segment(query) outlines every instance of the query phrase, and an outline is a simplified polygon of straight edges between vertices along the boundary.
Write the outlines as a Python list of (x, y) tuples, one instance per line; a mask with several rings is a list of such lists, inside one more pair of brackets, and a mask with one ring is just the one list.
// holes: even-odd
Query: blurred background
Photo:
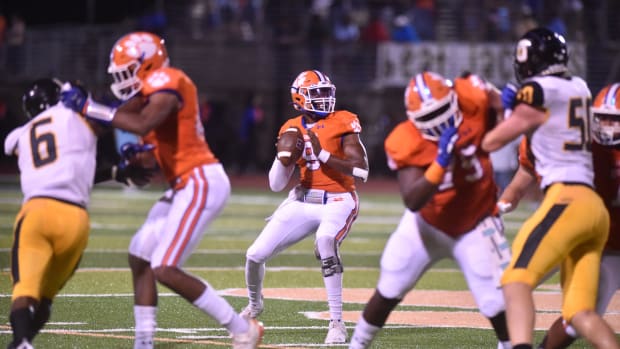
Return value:
[[(513, 79), (512, 56), (516, 39), (534, 26), (545, 26), (566, 36), (569, 49), (571, 71), (585, 78), (594, 94), (607, 83), (620, 80), (620, 1), (614, 0), (215, 0), (63, 0), (55, 1), (3, 0), (0, 4), (0, 139), (4, 140), (9, 131), (24, 122), (20, 97), (28, 83), (39, 77), (54, 76), (63, 80), (80, 79), (100, 101), (112, 101), (107, 70), (110, 50), (117, 39), (129, 31), (142, 30), (154, 32), (165, 38), (172, 65), (184, 70), (197, 85), (200, 93), (201, 119), (205, 126), (207, 140), (228, 171), (235, 175), (265, 174), (273, 159), (275, 139), (280, 123), (296, 114), (290, 104), (289, 86), (300, 71), (317, 68), (330, 76), (337, 88), (337, 109), (346, 109), (358, 114), (363, 126), (362, 137), (368, 152), (373, 176), (388, 175), (383, 148), (383, 139), (396, 123), (404, 119), (403, 90), (411, 75), (425, 69), (432, 70), (452, 79), (465, 71), (477, 73), (500, 87)], [(15, 160), (0, 155), (0, 173), (16, 173)]]

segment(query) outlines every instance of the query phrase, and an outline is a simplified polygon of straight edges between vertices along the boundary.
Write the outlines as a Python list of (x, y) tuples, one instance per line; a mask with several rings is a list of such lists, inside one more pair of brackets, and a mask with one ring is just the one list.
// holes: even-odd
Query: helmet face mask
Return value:
[(146, 32), (133, 32), (124, 36), (117, 41), (111, 51), (108, 73), (112, 75), (113, 81), (110, 87), (115, 96), (122, 100), (128, 100), (140, 91), (143, 85), (143, 81), (151, 71), (168, 66), (169, 59), (163, 39), (154, 34)]
[(291, 87), (291, 96), (294, 108), (305, 113), (308, 113), (317, 118), (324, 118), (334, 112), (336, 100), (335, 96), (336, 88), (331, 82), (328, 76), (316, 70), (305, 71), (298, 75)]
[(592, 138), (598, 143), (605, 146), (620, 146), (620, 82), (607, 86), (601, 90), (595, 99), (592, 109), (593, 116), (592, 121)]
[(533, 29), (524, 34), (518, 42), (515, 50), (514, 59), (514, 67), (516, 80), (520, 82), (530, 77), (537, 75), (550, 75), (563, 73), (567, 72), (568, 54), (566, 43), (564, 37), (548, 29), (542, 27)]
[(408, 118), (420, 132), (423, 137), (433, 141), (437, 141), (445, 129), (452, 126), (458, 127), (462, 121), (462, 115), (458, 107), (457, 95), (452, 88), (452, 82), (435, 73), (429, 72), (425, 72), (416, 75), (411, 79), (405, 91), (404, 98)]
[(39, 79), (33, 82), (26, 90), (22, 96), (22, 107), (28, 119), (31, 119), (40, 113), (59, 102), (60, 98), (60, 93), (62, 84), (59, 80), (51, 78), (45, 78), (43, 79)]

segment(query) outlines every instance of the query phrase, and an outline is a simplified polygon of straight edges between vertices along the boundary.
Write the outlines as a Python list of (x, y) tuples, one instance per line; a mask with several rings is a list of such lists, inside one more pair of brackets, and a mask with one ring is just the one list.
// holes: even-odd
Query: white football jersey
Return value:
[(33, 197), (50, 197), (74, 203), (87, 207), (94, 179), (96, 163), (97, 137), (84, 118), (59, 103), (41, 113), (24, 125), (12, 131), (5, 140), (5, 154), (10, 155), (17, 155), (20, 174), (21, 189), (24, 196), (24, 202)]
[[(527, 80), (519, 92), (526, 91), (524, 99), (528, 99), (527, 94), (531, 93), (532, 106), (545, 109), (548, 116), (547, 120), (534, 131), (530, 140), (530, 146), (535, 159), (535, 170), (541, 177), (540, 187), (544, 188), (556, 182), (575, 182), (593, 185), (593, 169), (591, 147), (590, 128), (591, 114), (590, 110), (591, 100), (591, 93), (584, 80), (578, 77), (565, 78), (553, 76), (538, 76)], [(528, 86), (532, 88), (528, 92)]]

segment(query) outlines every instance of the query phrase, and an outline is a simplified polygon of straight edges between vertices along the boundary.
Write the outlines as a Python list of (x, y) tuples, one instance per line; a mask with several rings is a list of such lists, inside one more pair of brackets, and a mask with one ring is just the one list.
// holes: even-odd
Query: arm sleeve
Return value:
[(295, 168), (295, 164), (292, 164), (287, 167), (282, 164), (276, 157), (269, 172), (269, 184), (272, 191), (278, 192), (284, 189), (287, 185), (293, 173)]

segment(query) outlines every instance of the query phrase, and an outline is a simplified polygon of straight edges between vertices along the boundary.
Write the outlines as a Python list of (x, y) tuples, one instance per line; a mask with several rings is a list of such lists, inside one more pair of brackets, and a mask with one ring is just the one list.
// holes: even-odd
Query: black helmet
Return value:
[(540, 27), (531, 30), (524, 34), (518, 42), (515, 52), (514, 68), (516, 77), (518, 81), (522, 80), (535, 75), (549, 75), (567, 72), (568, 53), (565, 40), (563, 36), (546, 28)]
[(51, 78), (43, 78), (35, 81), (27, 88), (22, 97), (22, 106), (26, 116), (30, 119), (37, 115), (51, 106), (57, 104), (60, 98), (60, 92), (62, 83), (59, 80)]

